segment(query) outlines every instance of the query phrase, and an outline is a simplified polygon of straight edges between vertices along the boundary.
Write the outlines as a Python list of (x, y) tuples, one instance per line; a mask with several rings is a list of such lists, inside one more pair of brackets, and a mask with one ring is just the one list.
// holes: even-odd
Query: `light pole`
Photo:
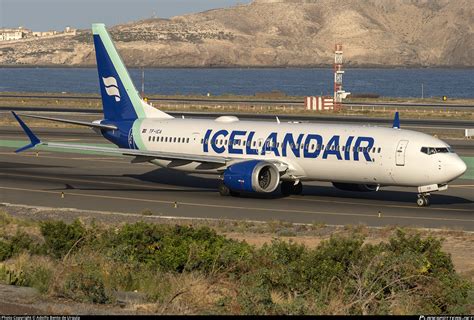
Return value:
[(144, 71), (144, 67), (141, 68), (142, 73), (141, 82), (141, 94), (143, 98), (144, 96), (144, 88), (145, 80), (144, 76), (145, 78)]

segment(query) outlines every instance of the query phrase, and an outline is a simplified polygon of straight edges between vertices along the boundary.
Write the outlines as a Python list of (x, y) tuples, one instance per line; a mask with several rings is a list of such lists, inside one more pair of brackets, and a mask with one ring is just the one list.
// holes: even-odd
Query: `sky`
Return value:
[(152, 17), (168, 18), (173, 16), (204, 11), (210, 9), (228, 7), (238, 4), (246, 4), (251, 0), (0, 0), (0, 28), (24, 26), (35, 31), (62, 30), (67, 26), (82, 29), (90, 28), (91, 23), (102, 22), (109, 26)]

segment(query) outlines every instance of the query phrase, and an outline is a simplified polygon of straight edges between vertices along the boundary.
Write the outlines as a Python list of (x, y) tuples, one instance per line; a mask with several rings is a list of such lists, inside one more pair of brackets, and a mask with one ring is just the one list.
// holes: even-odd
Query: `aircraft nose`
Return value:
[(458, 168), (460, 176), (464, 174), (467, 170), (467, 166), (465, 162), (463, 160), (459, 159)]
[(465, 162), (462, 159), (458, 158), (453, 162), (452, 167), (452, 172), (454, 177), (453, 179), (457, 178), (463, 175), (467, 170), (467, 166)]

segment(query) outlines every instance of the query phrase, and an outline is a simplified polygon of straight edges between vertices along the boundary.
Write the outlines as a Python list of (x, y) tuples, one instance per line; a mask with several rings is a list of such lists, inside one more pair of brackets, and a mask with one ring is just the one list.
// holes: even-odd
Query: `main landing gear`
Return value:
[(303, 186), (300, 180), (295, 185), (295, 182), (293, 181), (283, 181), (281, 184), (281, 192), (283, 196), (295, 195), (299, 195), (301, 194), (303, 190)]
[(223, 196), (238, 196), (239, 194), (240, 193), (231, 190), (222, 182), (220, 182), (218, 186), (218, 190), (220, 195)]
[(417, 205), (420, 207), (426, 207), (430, 205), (429, 196), (431, 195), (428, 193), (421, 193), (423, 194), (418, 194)]

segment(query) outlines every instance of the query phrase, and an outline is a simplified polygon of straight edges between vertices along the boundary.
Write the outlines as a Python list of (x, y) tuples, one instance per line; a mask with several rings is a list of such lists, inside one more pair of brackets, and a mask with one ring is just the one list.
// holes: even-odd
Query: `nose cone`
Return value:
[(467, 170), (467, 166), (465, 162), (461, 159), (458, 157), (457, 159), (453, 161), (452, 165), (450, 166), (451, 168), (452, 173), (453, 177), (452, 180), (453, 180), (462, 176)]
[(465, 162), (463, 160), (459, 159), (458, 168), (459, 172), (459, 176), (462, 176), (467, 170), (467, 166)]

